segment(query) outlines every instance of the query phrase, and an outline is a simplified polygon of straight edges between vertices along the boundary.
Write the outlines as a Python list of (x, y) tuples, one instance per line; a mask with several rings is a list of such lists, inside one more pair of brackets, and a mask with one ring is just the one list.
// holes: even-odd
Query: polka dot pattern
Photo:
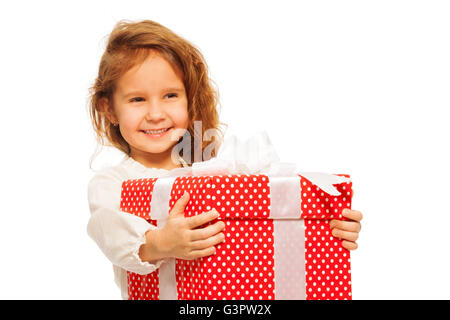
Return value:
[[(156, 226), (157, 224), (156, 220), (150, 220), (150, 208), (151, 197), (154, 185), (157, 179), (139, 179), (137, 180), (128, 180), (123, 182), (122, 187), (120, 209), (125, 212), (133, 214), (145, 219), (150, 223)], [(128, 295), (130, 300), (158, 300), (159, 292), (158, 269), (156, 271), (146, 275), (141, 275), (127, 271)]]
[(172, 187), (171, 200), (169, 205), (171, 209), (176, 201), (183, 195), (184, 191), (188, 191), (191, 197), (185, 211), (185, 216), (193, 216), (214, 208), (220, 213), (220, 219), (268, 219), (270, 212), (270, 197), (269, 178), (264, 175), (228, 175), (224, 176), (195, 176), (177, 177)]
[(120, 208), (122, 211), (127, 212), (148, 220), (150, 219), (150, 205), (153, 188), (155, 183), (157, 179), (155, 178), (148, 179), (128, 180), (123, 182), (122, 186)]
[[(343, 208), (351, 208), (351, 182), (336, 185), (337, 190), (342, 194), (339, 196), (332, 196), (322, 191), (305, 178), (301, 176), (302, 208), (301, 212), (302, 217), (305, 221), (305, 254), (306, 300), (327, 300), (331, 299), (348, 300), (352, 299), (351, 285), (350, 254), (348, 250), (342, 247), (342, 242), (331, 234), (329, 223), (331, 219), (345, 219), (342, 215)], [(348, 175), (340, 175), (348, 177)]]
[[(194, 260), (176, 260), (176, 275), (178, 299), (186, 300), (221, 299), (262, 299), (266, 300), (275, 299), (274, 266), (274, 221), (268, 218), (270, 214), (270, 195), (269, 178), (264, 175), (224, 175), (222, 176), (189, 176), (176, 178), (172, 187), (169, 205), (170, 210), (186, 190), (192, 195), (185, 211), (185, 216), (193, 216), (215, 208), (220, 214), (219, 219), (225, 222), (225, 241), (216, 247), (216, 255)], [(332, 236), (329, 226), (330, 218), (342, 219), (342, 209), (351, 207), (351, 183), (345, 183), (335, 186), (343, 195), (335, 197), (323, 192), (305, 178), (300, 176), (300, 187), (302, 206), (294, 216), (304, 219), (305, 245), (306, 299), (351, 299), (350, 258), (349, 252), (343, 248), (340, 241)], [(156, 225), (156, 221), (150, 219), (150, 205), (152, 192), (156, 179), (126, 180), (122, 186), (121, 211), (137, 215)], [(158, 299), (159, 293), (158, 270), (148, 275), (140, 275), (128, 272), (128, 290), (130, 299)]]
[[(267, 242), (254, 234), (267, 232), (271, 233), (273, 229), (273, 222), (268, 220), (227, 220), (225, 228), (231, 231), (227, 234), (225, 242), (217, 246), (217, 250), (215, 255), (195, 260), (179, 260), (176, 271), (178, 287), (178, 297), (183, 300), (240, 299), (250, 300), (261, 299), (267, 300), (274, 299), (274, 280), (273, 241), (270, 236)], [(248, 233), (248, 239), (241, 236)]]
[(183, 300), (238, 299), (273, 299), (274, 280), (273, 239), (273, 221), (268, 219), (270, 202), (268, 180), (267, 176), (247, 175), (200, 177), (181, 177), (176, 179), (172, 189), (170, 209), (186, 190), (190, 193), (191, 199), (185, 211), (185, 216), (193, 216), (215, 208), (220, 214), (219, 219), (225, 221), (225, 242), (216, 246), (216, 255), (194, 260), (177, 260), (176, 275), (178, 287), (178, 297)]

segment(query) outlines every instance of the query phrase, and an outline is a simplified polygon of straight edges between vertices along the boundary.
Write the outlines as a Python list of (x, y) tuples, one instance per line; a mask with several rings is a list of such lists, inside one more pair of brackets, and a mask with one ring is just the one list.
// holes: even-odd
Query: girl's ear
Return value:
[(105, 114), (105, 115), (111, 123), (115, 124), (118, 123), (117, 117), (116, 117), (113, 109), (110, 103), (109, 102), (108, 98), (104, 97), (104, 98), (99, 99), (98, 106), (98, 111), (101, 113)]

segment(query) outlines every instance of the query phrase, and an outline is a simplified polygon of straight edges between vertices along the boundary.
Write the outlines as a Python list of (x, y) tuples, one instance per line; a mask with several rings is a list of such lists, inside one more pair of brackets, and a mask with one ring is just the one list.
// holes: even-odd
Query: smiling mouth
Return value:
[(169, 128), (158, 129), (154, 130), (141, 130), (141, 132), (145, 134), (146, 137), (153, 139), (158, 139), (163, 137), (167, 135), (168, 133), (172, 128), (173, 127), (169, 127)]
[(146, 133), (144, 134), (156, 135), (161, 134), (168, 131), (171, 128), (163, 128), (165, 129), (149, 130), (142, 130), (142, 132)]

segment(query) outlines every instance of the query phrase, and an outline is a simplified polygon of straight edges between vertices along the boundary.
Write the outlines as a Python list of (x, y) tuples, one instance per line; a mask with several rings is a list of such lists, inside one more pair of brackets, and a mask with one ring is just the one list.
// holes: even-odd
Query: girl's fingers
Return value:
[(177, 200), (172, 209), (170, 212), (170, 215), (184, 214), (184, 211), (188, 203), (190, 198), (190, 194), (189, 193), (185, 191), (183, 195)]
[(354, 250), (358, 248), (358, 246), (356, 242), (353, 242), (344, 240), (343, 242), (342, 240), (342, 246), (347, 249), (350, 250)]
[(359, 235), (357, 232), (352, 232), (346, 231), (339, 229), (336, 228), (332, 229), (332, 235), (340, 239), (351, 241), (353, 242), (357, 240)]
[(330, 224), (330, 228), (333, 229), (335, 228), (340, 229), (345, 231), (356, 232), (360, 232), (361, 228), (361, 224), (359, 222), (351, 221), (345, 221), (339, 220), (333, 219), (335, 220), (331, 220)]
[(195, 250), (201, 250), (209, 247), (214, 246), (223, 242), (226, 236), (222, 233), (218, 233), (218, 234), (203, 240), (198, 240), (191, 243), (191, 247)]
[(343, 240), (341, 245), (345, 248), (349, 250), (355, 250), (358, 246), (356, 242), (358, 238), (361, 227), (360, 221), (362, 220), (362, 214), (360, 211), (348, 209), (344, 209), (342, 212), (342, 215), (350, 220), (350, 221), (337, 220), (335, 219), (330, 222), (330, 227), (332, 230), (332, 234), (333, 236)]
[(210, 247), (200, 250), (195, 250), (190, 252), (188, 259), (190, 260), (197, 259), (203, 257), (209, 256), (216, 253), (216, 248), (213, 246)]
[(193, 229), (198, 227), (215, 219), (219, 216), (218, 212), (214, 209), (210, 211), (204, 212), (198, 215), (191, 217), (186, 218), (188, 223), (189, 228)]
[(342, 211), (342, 215), (347, 218), (351, 220), (358, 221), (358, 222), (362, 220), (363, 217), (361, 212), (356, 210), (345, 209)]
[(206, 227), (200, 229), (196, 229), (191, 231), (191, 237), (190, 237), (192, 241), (201, 240), (203, 240), (215, 235), (224, 229), (225, 225), (224, 221), (219, 221), (215, 223)]

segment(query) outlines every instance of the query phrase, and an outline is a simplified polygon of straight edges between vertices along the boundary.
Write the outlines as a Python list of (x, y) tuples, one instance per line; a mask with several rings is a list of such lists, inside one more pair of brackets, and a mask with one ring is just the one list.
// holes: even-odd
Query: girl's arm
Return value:
[(103, 171), (92, 178), (88, 186), (88, 198), (91, 215), (87, 228), (88, 235), (94, 240), (105, 255), (113, 264), (126, 270), (140, 274), (147, 274), (153, 272), (159, 267), (163, 260), (159, 260), (152, 264), (141, 260), (139, 254), (139, 250), (142, 245), (146, 243), (146, 233), (156, 227), (148, 223), (145, 219), (120, 211), (120, 197), (123, 178), (112, 172), (107, 171)]
[(165, 226), (160, 229), (150, 224), (144, 219), (120, 210), (120, 197), (123, 178), (106, 173), (97, 175), (89, 182), (88, 195), (91, 216), (87, 229), (89, 236), (94, 240), (105, 255), (112, 263), (126, 270), (141, 274), (147, 274), (156, 270), (166, 257), (172, 257), (189, 260), (210, 255), (216, 251), (214, 246), (225, 240), (222, 231), (226, 225), (220, 221), (202, 228), (198, 228), (203, 225), (216, 219), (218, 215), (216, 210), (208, 211), (193, 217), (184, 218), (184, 211), (191, 195), (187, 193), (177, 201), (170, 213)]

